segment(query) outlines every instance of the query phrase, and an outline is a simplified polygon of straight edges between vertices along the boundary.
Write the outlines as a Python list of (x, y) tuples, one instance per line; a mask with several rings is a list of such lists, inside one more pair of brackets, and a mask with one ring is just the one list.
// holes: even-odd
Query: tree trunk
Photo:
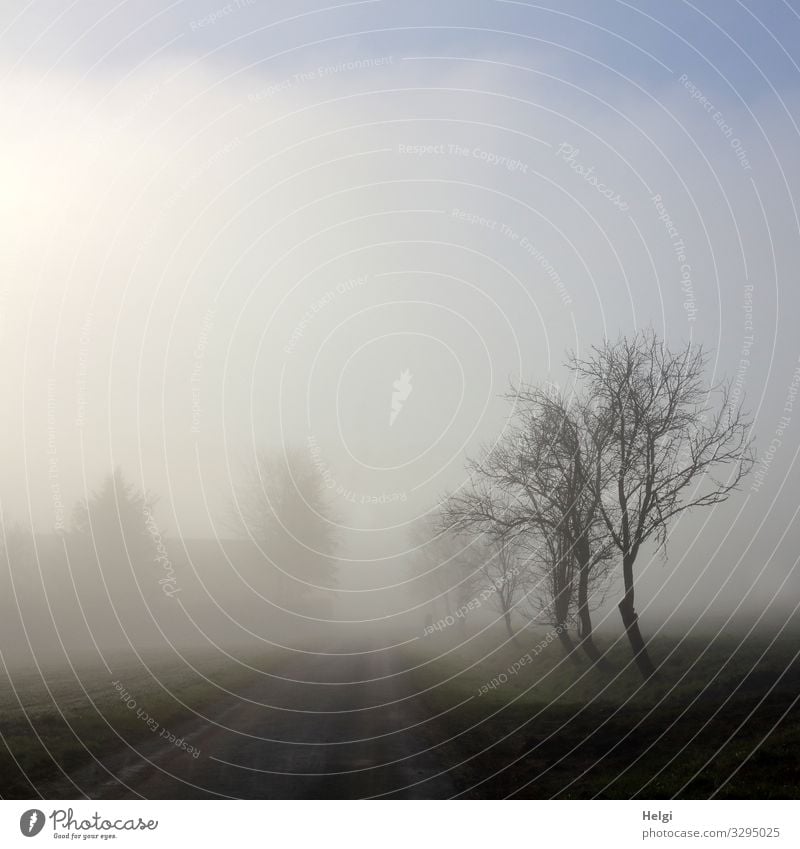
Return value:
[(656, 671), (648, 652), (638, 624), (638, 616), (634, 609), (633, 561), (630, 557), (623, 557), (623, 575), (625, 594), (618, 606), (625, 629), (634, 654), (634, 659), (643, 679), (647, 681), (654, 676)]
[(570, 548), (563, 531), (559, 535), (557, 545), (557, 559), (554, 565), (552, 574), (553, 588), (553, 609), (556, 626), (556, 633), (567, 657), (571, 659), (574, 664), (580, 666), (580, 662), (575, 651), (575, 646), (567, 628), (573, 595), (573, 558), (571, 554), (564, 554)]
[(582, 613), (581, 617), (580, 642), (581, 648), (595, 667), (602, 672), (607, 673), (611, 671), (611, 666), (597, 647), (593, 639), (591, 628), (591, 620), (587, 609), (585, 615), (588, 621), (584, 621)]
[(567, 629), (566, 623), (561, 623), (557, 625), (556, 631), (565, 654), (576, 666), (580, 666), (580, 662), (575, 645)]
[(508, 633), (512, 641), (519, 647), (522, 647), (513, 629), (511, 622), (511, 617), (510, 610), (506, 609), (503, 614), (504, 623)]
[(610, 664), (605, 660), (593, 640), (593, 628), (588, 597), (589, 574), (591, 559), (584, 539), (580, 539), (576, 546), (576, 554), (579, 564), (578, 613), (580, 646), (591, 662), (601, 671), (608, 673), (611, 669)]

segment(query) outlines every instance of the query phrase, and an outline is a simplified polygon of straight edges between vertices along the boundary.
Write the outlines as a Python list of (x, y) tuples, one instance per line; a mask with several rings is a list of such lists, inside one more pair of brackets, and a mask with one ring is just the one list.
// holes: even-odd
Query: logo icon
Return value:
[(412, 375), (408, 369), (404, 369), (397, 380), (393, 382), (394, 393), (392, 393), (390, 417), (389, 424), (393, 425), (405, 402), (411, 393), (412, 389), (411, 380)]
[(20, 818), (20, 829), (23, 835), (30, 837), (37, 836), (44, 826), (45, 822), (45, 815), (41, 810), (35, 809), (31, 809), (24, 812)]

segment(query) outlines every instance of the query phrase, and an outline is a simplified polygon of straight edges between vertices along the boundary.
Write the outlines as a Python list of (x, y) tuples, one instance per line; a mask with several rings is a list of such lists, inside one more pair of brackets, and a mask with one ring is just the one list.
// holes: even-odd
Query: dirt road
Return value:
[(194, 718), (173, 731), (201, 753), (196, 758), (180, 747), (155, 737), (133, 751), (115, 752), (73, 778), (90, 798), (214, 798), (363, 798), (367, 797), (446, 798), (454, 794), (453, 786), (435, 746), (439, 740), (432, 731), (429, 716), (402, 666), (408, 662), (393, 651), (347, 652), (346, 646), (328, 654), (295, 653), (270, 676), (261, 675), (241, 693), (220, 698), (207, 707), (204, 718)]

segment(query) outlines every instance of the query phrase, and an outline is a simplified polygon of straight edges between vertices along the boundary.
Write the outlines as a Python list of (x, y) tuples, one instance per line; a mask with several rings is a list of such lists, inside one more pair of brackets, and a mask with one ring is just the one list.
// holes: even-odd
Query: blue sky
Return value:
[[(657, 84), (662, 77), (657, 65), (643, 54), (649, 53), (670, 67), (679, 65), (704, 81), (728, 83), (745, 96), (767, 86), (762, 74), (775, 86), (796, 84), (796, 56), (790, 55), (800, 33), (797, 2), (748, 3), (724, 0), (692, 4), (683, 2), (566, 2), (537, 4), (520, 2), (432, 2), (380, 0), (360, 3), (266, 2), (262, 0), (228, 4), (208, 0), (204, 2), (160, 3), (31, 3), (10, 20), (3, 38), (6, 61), (21, 58), (42, 68), (67, 65), (107, 71), (128, 71), (161, 47), (172, 53), (209, 57), (240, 65), (259, 62), (267, 75), (295, 65), (295, 58), (264, 58), (321, 39), (331, 39), (327, 46), (317, 45), (304, 49), (312, 54), (341, 55), (375, 49), (398, 54), (428, 50), (450, 54), (493, 55), (509, 52), (534, 54), (549, 41), (569, 59), (571, 50), (583, 51), (643, 84)], [(203, 22), (216, 13), (215, 22)]]
[[(5, 447), (2, 500), (41, 528), (53, 524), (52, 488), (44, 446), (50, 426), (57, 436), (59, 485), (70, 503), (117, 461), (162, 498), (163, 525), (196, 534), (214, 533), (237, 465), (259, 446), (317, 438), (334, 477), (352, 491), (407, 494), (388, 506), (350, 511), (353, 525), (400, 528), (462, 478), (464, 455), (501, 429), (506, 411), (499, 397), (510, 378), (563, 380), (563, 352), (649, 323), (673, 341), (700, 340), (713, 350), (714, 377), (737, 378), (754, 414), (761, 452), (773, 441), (800, 354), (796, 330), (800, 257), (798, 131), (800, 124), (800, 4), (783, 2), (420, 2), (405, 0), (339, 4), (212, 0), (201, 3), (32, 3), (7, 18), (0, 40), (0, 92), (4, 96), (1, 212), (9, 246), (3, 304), (5, 354), (21, 367), (4, 375), (14, 415)], [(795, 455), (800, 444), (800, 414), (786, 434), (733, 548), (755, 538), (766, 552), (773, 538), (755, 530), (767, 515), (789, 527), (797, 499), (776, 498), (785, 486), (797, 493)], [(408, 368), (414, 389), (391, 432), (386, 420), (393, 382)], [(743, 505), (714, 511), (715, 541)], [(740, 366), (751, 302), (755, 339), (746, 368)], [(686, 246), (686, 280), (676, 250), (678, 239)], [(48, 385), (56, 413), (48, 419)]]

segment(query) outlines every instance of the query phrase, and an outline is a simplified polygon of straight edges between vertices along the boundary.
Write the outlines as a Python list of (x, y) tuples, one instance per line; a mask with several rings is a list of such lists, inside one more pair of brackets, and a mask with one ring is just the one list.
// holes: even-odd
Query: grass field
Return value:
[[(420, 744), (428, 747), (451, 777), (456, 793), (469, 797), (605, 798), (795, 798), (800, 796), (800, 668), (797, 636), (749, 638), (743, 645), (736, 637), (655, 641), (650, 648), (660, 667), (658, 679), (643, 687), (624, 645), (608, 647), (607, 658), (615, 673), (601, 674), (581, 658), (576, 665), (564, 658), (558, 645), (552, 644), (521, 666), (516, 662), (527, 652), (512, 644), (498, 649), (497, 634), (485, 635), (459, 649), (440, 639), (420, 640), (405, 650), (403, 681), (409, 692), (424, 691), (425, 714), (432, 719), (419, 726)], [(43, 669), (44, 680), (37, 670), (17, 671), (0, 679), (0, 725), (5, 743), (0, 755), (3, 798), (32, 798), (56, 786), (60, 798), (83, 795), (63, 774), (92, 767), (95, 757), (145, 744), (159, 728), (178, 736), (223, 689), (240, 694), (253, 687), (268, 698), (268, 680), (220, 656), (187, 658), (199, 671), (180, 661), (139, 663), (135, 658), (119, 659), (110, 672), (88, 664), (75, 670)], [(293, 660), (264, 654), (247, 660), (255, 668), (269, 670)]]
[[(5, 744), (0, 751), (0, 774), (2, 778), (2, 796), (6, 798), (29, 798), (46, 791), (49, 784), (55, 781), (60, 788), (75, 788), (71, 795), (83, 795), (64, 774), (94, 763), (94, 758), (125, 747), (126, 743), (136, 747), (163, 731), (175, 734), (193, 717), (192, 710), (199, 710), (220, 696), (220, 687), (233, 692), (252, 681), (255, 673), (245, 668), (233, 666), (226, 658), (188, 657), (197, 672), (182, 662), (139, 661), (130, 657), (117, 659), (110, 673), (103, 667), (76, 668), (75, 672), (51, 668), (7, 674), (0, 677), (0, 726)], [(271, 658), (263, 657), (254, 661), (268, 663)], [(129, 698), (135, 702), (134, 707), (126, 703)]]
[[(535, 798), (667, 798), (675, 796), (687, 798), (794, 798), (800, 795), (800, 666), (796, 657), (800, 642), (794, 634), (774, 641), (765, 637), (752, 638), (740, 645), (740, 638), (694, 639), (656, 641), (651, 648), (661, 666), (657, 680), (643, 686), (623, 645), (610, 650), (607, 657), (615, 671), (604, 676), (581, 661), (577, 668), (565, 659), (556, 645), (548, 648), (514, 674), (507, 673), (524, 652), (512, 645), (492, 652), (481, 663), (471, 665), (478, 652), (473, 645), (469, 657), (457, 650), (416, 671), (419, 687), (431, 687), (426, 696), (432, 713), (440, 713), (468, 698), (469, 702), (449, 714), (454, 740), (441, 748), (445, 760), (461, 763), (457, 775), (462, 794), (477, 797), (517, 796)], [(485, 684), (505, 672), (509, 680), (488, 690)]]

